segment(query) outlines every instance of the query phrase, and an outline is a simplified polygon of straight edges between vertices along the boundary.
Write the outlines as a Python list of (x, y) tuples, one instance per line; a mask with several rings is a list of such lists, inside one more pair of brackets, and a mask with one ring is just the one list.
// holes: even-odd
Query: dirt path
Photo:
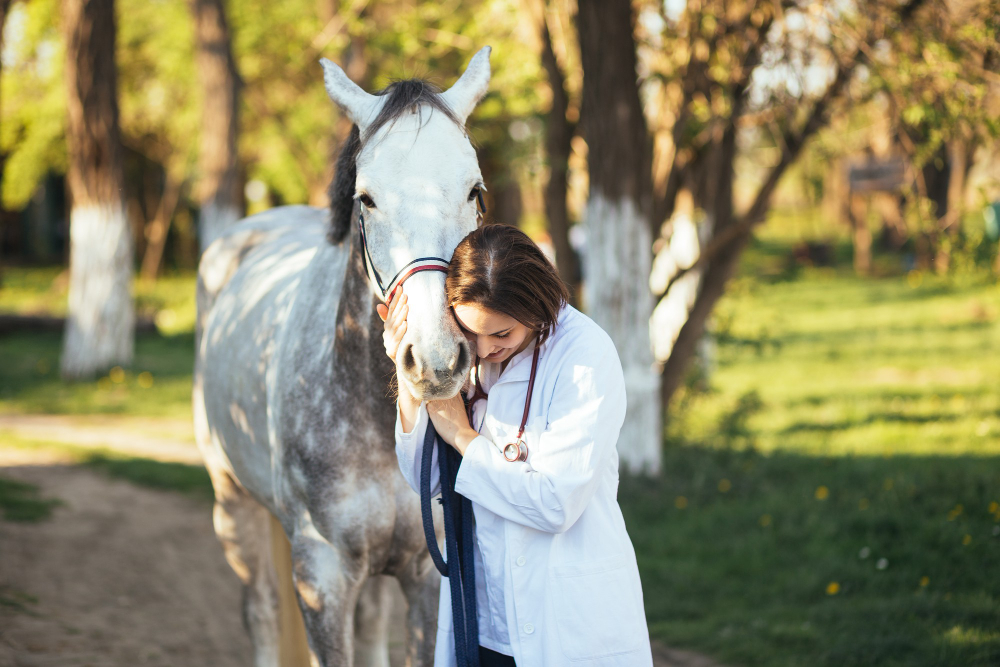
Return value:
[(173, 665), (236, 667), (250, 663), (250, 644), (239, 617), (240, 594), (238, 581), (225, 562), (214, 536), (208, 505), (174, 493), (142, 489), (79, 467), (48, 465), (3, 468), (3, 475), (37, 485), (46, 496), (59, 497), (64, 503), (47, 522), (21, 524), (0, 521), (0, 592), (6, 600), (21, 601), (22, 609), (0, 604), (0, 667)]
[[(214, 536), (209, 504), (173, 492), (145, 489), (69, 463), (65, 452), (3, 447), (0, 441), (0, 474), (38, 486), (44, 496), (58, 498), (64, 502), (46, 522), (22, 524), (0, 520), (0, 667), (130, 667), (134, 665), (229, 667), (250, 664), (250, 645), (240, 617), (240, 587)], [(37, 417), (6, 424), (0, 418), (0, 428), (77, 445), (107, 447), (162, 460), (190, 462), (197, 451), (186, 440), (140, 436), (129, 428), (115, 429), (113, 419), (89, 424), (71, 419)], [(653, 642), (655, 667), (719, 667), (700, 654), (674, 650)], [(396, 593), (390, 645), (392, 665), (402, 665), (403, 598)]]

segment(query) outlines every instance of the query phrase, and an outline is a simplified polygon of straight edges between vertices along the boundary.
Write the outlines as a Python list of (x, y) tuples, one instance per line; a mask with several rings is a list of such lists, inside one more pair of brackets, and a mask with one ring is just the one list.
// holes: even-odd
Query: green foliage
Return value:
[(0, 148), (7, 156), (3, 174), (2, 197), (4, 207), (17, 210), (26, 205), (40, 181), (49, 171), (64, 172), (67, 166), (65, 139), (66, 115), (66, 87), (63, 80), (64, 52), (58, 29), (59, 0), (36, 0), (29, 3), (17, 3), (13, 5), (5, 30), (4, 52), (11, 56), (4, 60), (3, 76), (0, 80), (0, 100), (3, 106), (0, 121)]
[(62, 504), (60, 500), (41, 497), (36, 486), (0, 476), (0, 510), (3, 514), (3, 518), (8, 521), (27, 522), (37, 522), (48, 518), (54, 508)]

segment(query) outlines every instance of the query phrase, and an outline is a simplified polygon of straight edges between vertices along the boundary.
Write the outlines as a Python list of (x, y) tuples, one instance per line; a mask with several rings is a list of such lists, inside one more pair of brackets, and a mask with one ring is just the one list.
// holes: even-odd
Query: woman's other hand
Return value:
[(408, 303), (407, 298), (403, 290), (397, 290), (389, 304), (378, 304), (375, 309), (385, 324), (383, 339), (386, 353), (395, 363), (395, 357), (402, 339), (406, 331), (407, 325)]
[(470, 425), (463, 400), (460, 394), (450, 399), (429, 401), (427, 407), (429, 417), (440, 437), (460, 453), (464, 455), (466, 448), (473, 439), (479, 435)]

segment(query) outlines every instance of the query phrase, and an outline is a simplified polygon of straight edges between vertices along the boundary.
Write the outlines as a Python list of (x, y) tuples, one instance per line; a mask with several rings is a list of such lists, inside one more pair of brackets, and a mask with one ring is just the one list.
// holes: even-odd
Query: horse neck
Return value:
[(394, 365), (386, 354), (382, 337), (383, 324), (375, 308), (378, 302), (370, 286), (359, 232), (355, 226), (349, 236), (350, 253), (336, 319), (335, 356), (341, 369), (345, 370), (345, 380), (357, 389), (359, 395), (363, 392), (374, 411), (392, 411), (389, 387), (395, 372)]

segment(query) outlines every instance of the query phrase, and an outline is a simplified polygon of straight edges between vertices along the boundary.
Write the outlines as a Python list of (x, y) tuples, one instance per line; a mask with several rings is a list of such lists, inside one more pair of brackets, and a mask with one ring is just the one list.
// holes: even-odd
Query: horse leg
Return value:
[(368, 579), (360, 594), (355, 613), (355, 656), (360, 667), (389, 667), (388, 635), (390, 598), (389, 581), (386, 576), (375, 576)]
[(407, 664), (416, 667), (429, 667), (433, 665), (437, 628), (439, 593), (441, 578), (434, 566), (428, 553), (426, 552), (414, 556), (409, 564), (396, 574), (408, 603), (407, 628)]
[(293, 577), (298, 600), (306, 628), (313, 667), (352, 667), (354, 662), (354, 636), (355, 614), (360, 594), (368, 579), (367, 563), (360, 559), (352, 559), (322, 538), (311, 524), (307, 529), (298, 531), (296, 535), (291, 537)]
[(223, 546), (226, 559), (243, 584), (243, 612), (244, 622), (252, 641), (254, 652), (254, 667), (278, 667), (280, 652), (278, 618), (279, 598), (271, 545), (270, 513), (243, 490), (225, 473), (212, 475), (216, 498), (213, 518), (216, 533)]

